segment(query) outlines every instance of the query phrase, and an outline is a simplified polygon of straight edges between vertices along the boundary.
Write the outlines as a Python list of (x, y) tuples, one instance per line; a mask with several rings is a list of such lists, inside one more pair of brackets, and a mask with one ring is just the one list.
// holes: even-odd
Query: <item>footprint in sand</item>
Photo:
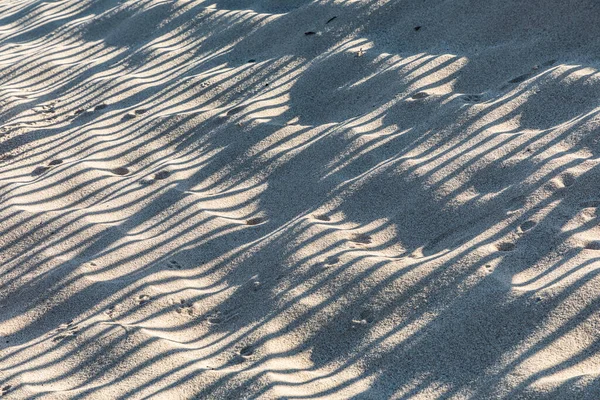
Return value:
[(509, 83), (514, 84), (522, 83), (531, 77), (531, 75), (530, 73), (526, 73), (510, 80), (509, 79)]
[(531, 220), (527, 220), (529, 221), (526, 221), (522, 224), (521, 224), (519, 228), (520, 228), (521, 232), (525, 232), (528, 231), (533, 228), (536, 224), (536, 222)]
[(171, 174), (169, 171), (163, 170), (164, 171), (160, 171), (154, 175), (154, 180), (163, 180), (168, 178)]
[(259, 217), (254, 217), (256, 218), (252, 218), (245, 221), (246, 225), (252, 226), (260, 224), (264, 222), (265, 220), (265, 218)]
[(230, 116), (241, 112), (244, 110), (245, 106), (238, 106), (233, 108), (228, 111), (227, 110), (226, 116)]
[(565, 187), (569, 187), (573, 185), (575, 183), (576, 179), (572, 174), (568, 173), (565, 173), (560, 179), (562, 183)]
[(592, 241), (587, 243), (586, 242), (585, 249), (589, 250), (593, 250), (596, 251), (600, 250), (600, 241)]
[(239, 353), (243, 358), (247, 358), (253, 355), (254, 353), (254, 349), (251, 345), (247, 345), (242, 348)]
[(579, 206), (581, 208), (596, 208), (600, 206), (600, 200), (591, 200), (580, 203)]
[(513, 243), (509, 242), (502, 242), (498, 244), (497, 243), (496, 247), (498, 251), (505, 252), (509, 252), (515, 249), (516, 247), (517, 246)]
[(371, 324), (375, 321), (375, 319), (373, 315), (370, 311), (366, 310), (365, 310), (360, 313), (358, 317), (352, 320), (353, 328), (355, 328), (361, 326), (365, 326)]
[(146, 186), (155, 183), (155, 180), (153, 179), (144, 178), (139, 181), (139, 184), (142, 185)]
[(327, 222), (331, 221), (331, 218), (328, 216), (324, 214), (318, 214), (313, 216), (316, 220)]
[(105, 313), (106, 313), (109, 318), (113, 319), (115, 316), (117, 306), (112, 306), (107, 309)]
[(423, 99), (430, 96), (429, 95), (427, 92), (419, 92), (415, 94), (410, 97), (414, 100), (418, 100)]
[(510, 213), (517, 211), (521, 209), (525, 206), (526, 201), (526, 197), (524, 196), (518, 196), (512, 199), (511, 199), (507, 205), (507, 211)]
[(224, 321), (222, 317), (218, 314), (216, 314), (209, 316), (207, 319), (207, 321), (211, 324), (217, 325), (222, 323)]
[(210, 325), (217, 325), (226, 323), (236, 318), (240, 315), (238, 311), (239, 307), (229, 310), (224, 312), (216, 311), (210, 314), (206, 319)]
[(45, 114), (54, 114), (55, 112), (54, 106), (49, 104), (47, 105), (42, 105), (42, 106), (38, 108), (34, 108), (34, 110), (36, 113)]
[(149, 295), (141, 294), (143, 295), (138, 296), (137, 302), (139, 306), (146, 303), (150, 301), (151, 299)]
[(477, 103), (481, 102), (483, 98), (481, 95), (477, 94), (466, 94), (468, 95), (464, 95), (460, 98), (465, 101), (471, 103)]
[(122, 119), (125, 120), (130, 120), (135, 118), (139, 115), (146, 113), (148, 110), (144, 108), (140, 108), (133, 111), (130, 111), (125, 114)]
[(327, 266), (334, 265), (340, 262), (340, 258), (336, 256), (329, 256), (324, 260), (324, 264)]
[(351, 237), (350, 241), (351, 241), (358, 244), (365, 245), (370, 244), (372, 243), (372, 239), (369, 235), (365, 234), (355, 234)]
[(51, 167), (43, 166), (38, 166), (32, 171), (31, 175), (34, 176), (39, 176), (43, 174), (49, 170), (50, 168)]
[(118, 167), (113, 169), (112, 168), (111, 172), (116, 175), (121, 176), (127, 175), (129, 173), (129, 169), (125, 167)]
[(181, 299), (178, 306), (176, 310), (178, 314), (186, 314), (190, 316), (194, 316), (194, 311), (193, 304), (183, 299)]
[(125, 114), (122, 119), (125, 120), (129, 120), (133, 119), (137, 117), (137, 114), (135, 112), (131, 111)]

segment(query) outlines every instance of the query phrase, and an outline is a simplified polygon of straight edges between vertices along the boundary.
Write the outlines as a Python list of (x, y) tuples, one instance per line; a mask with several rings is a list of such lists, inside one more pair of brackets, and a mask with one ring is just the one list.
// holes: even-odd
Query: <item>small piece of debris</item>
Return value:
[(337, 16), (334, 16), (332, 17), (328, 20), (327, 20), (326, 24), (328, 24), (337, 18)]
[(313, 31), (308, 31), (304, 33), (306, 36), (314, 35), (317, 33)]

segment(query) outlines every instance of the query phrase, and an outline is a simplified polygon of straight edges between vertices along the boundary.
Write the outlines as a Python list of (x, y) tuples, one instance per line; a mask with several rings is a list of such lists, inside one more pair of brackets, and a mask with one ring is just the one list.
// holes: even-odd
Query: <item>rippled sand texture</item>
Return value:
[(182, 1), (152, 0), (2, 0), (0, 8), (0, 396), (18, 399), (348, 399), (600, 399), (600, 190), (600, 5), (597, 1), (445, 0), (318, 1), (238, 0)]

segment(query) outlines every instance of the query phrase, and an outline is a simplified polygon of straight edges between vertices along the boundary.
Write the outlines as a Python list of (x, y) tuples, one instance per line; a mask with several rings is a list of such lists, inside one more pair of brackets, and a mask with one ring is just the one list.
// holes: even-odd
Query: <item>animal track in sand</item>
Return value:
[(239, 113), (244, 110), (245, 106), (238, 106), (233, 108), (228, 111), (227, 110), (226, 116), (230, 116)]
[(116, 175), (121, 176), (127, 175), (129, 173), (129, 169), (125, 167), (118, 167), (113, 169), (112, 168), (111, 172)]
[(529, 221), (525, 221), (522, 225), (521, 223), (520, 227), (519, 227), (522, 232), (525, 232), (533, 228), (536, 224), (536, 222), (531, 220), (527, 220)]
[(111, 306), (113, 307), (109, 307), (106, 312), (107, 316), (112, 319), (114, 318), (116, 311), (117, 306)]
[(600, 250), (600, 241), (592, 241), (587, 243), (586, 242), (585, 249), (589, 250), (593, 250), (596, 251)]
[(4, 386), (0, 389), (0, 396), (3, 396), (11, 391), (13, 387), (9, 384), (8, 384)]
[(140, 185), (150, 185), (156, 182), (155, 181), (154, 179), (143, 178), (145, 179), (141, 179), (139, 182)]
[(496, 247), (499, 251), (504, 252), (509, 252), (515, 249), (516, 245), (514, 243), (508, 242), (502, 242), (498, 244), (497, 243)]
[(355, 243), (365, 245), (370, 244), (372, 243), (372, 239), (369, 235), (365, 234), (355, 234), (351, 237), (350, 241), (351, 241)]
[(124, 120), (128, 120), (136, 118), (139, 114), (140, 115), (145, 113), (149, 110), (145, 108), (142, 108), (127, 112), (123, 117), (122, 119)]
[(43, 174), (49, 170), (50, 168), (51, 167), (43, 166), (38, 166), (32, 171), (31, 175), (34, 176), (39, 176)]
[(245, 221), (246, 225), (252, 226), (260, 224), (264, 222), (265, 220), (265, 218), (261, 217), (254, 217), (256, 218), (252, 218)]
[(186, 314), (190, 316), (194, 316), (194, 311), (193, 304), (183, 299), (181, 299), (178, 306), (176, 310), (178, 314)]
[(163, 180), (168, 178), (171, 174), (169, 171), (163, 170), (164, 171), (160, 171), (154, 175), (154, 180)]
[(43, 105), (39, 108), (34, 108), (34, 111), (39, 113), (46, 114), (51, 114), (55, 113), (54, 104), (49, 104)]
[(77, 335), (79, 329), (77, 325), (75, 325), (73, 321), (69, 321), (67, 324), (63, 324), (54, 331), (58, 334), (52, 339), (54, 342), (58, 342), (67, 339), (71, 338)]
[(240, 314), (235, 309), (224, 312), (218, 311), (211, 313), (213, 314), (208, 315), (206, 319), (209, 324), (213, 325), (217, 325), (225, 323), (237, 317)]
[(521, 83), (527, 80), (531, 75), (530, 73), (526, 73), (510, 80), (509, 79), (509, 83), (516, 84)]
[(138, 305), (141, 305), (146, 303), (150, 301), (151, 299), (152, 298), (148, 295), (142, 294), (143, 295), (139, 295), (137, 301)]
[(340, 260), (340, 258), (336, 256), (329, 256), (324, 260), (324, 264), (328, 266), (337, 264)]
[(48, 166), (38, 166), (32, 171), (31, 175), (34, 176), (39, 176), (50, 170), (52, 167), (60, 165), (64, 162), (60, 159), (54, 159), (56, 160), (51, 160), (48, 164)]
[(579, 207), (582, 208), (595, 208), (600, 206), (600, 200), (589, 200), (591, 201), (586, 201), (579, 204)]
[(359, 326), (363, 326), (371, 324), (375, 321), (375, 319), (373, 315), (370, 311), (366, 310), (364, 310), (359, 314), (358, 318), (356, 318), (352, 320), (352, 324), (353, 328), (355, 328)]
[(430, 96), (429, 95), (427, 92), (419, 92), (415, 94), (410, 97), (414, 100), (416, 100), (423, 99)]
[(91, 108), (87, 109), (81, 108), (75, 110), (72, 115), (72, 119), (80, 115), (86, 116), (90, 116), (96, 112), (105, 109), (108, 105), (105, 103), (100, 103), (95, 106)]
[(526, 202), (526, 197), (524, 196), (517, 196), (509, 201), (507, 208), (507, 211), (513, 212), (523, 208)]
[(572, 174), (566, 173), (561, 177), (561, 181), (564, 186), (567, 187), (571, 186), (575, 183), (576, 179)]
[(331, 218), (328, 216), (324, 214), (318, 214), (313, 216), (316, 220), (327, 222), (331, 221)]
[(131, 111), (125, 114), (122, 119), (125, 120), (129, 120), (133, 119), (137, 117), (137, 114), (135, 112)]
[(253, 355), (254, 353), (254, 348), (250, 345), (246, 345), (248, 346), (245, 346), (241, 349), (239, 354), (244, 358), (247, 358)]
[(477, 94), (467, 94), (469, 95), (464, 95), (461, 97), (464, 101), (472, 103), (477, 103), (481, 101), (482, 101), (483, 97), (481, 95)]
[(208, 317), (207, 320), (210, 324), (220, 324), (223, 322), (223, 318), (217, 315), (213, 315), (215, 316)]

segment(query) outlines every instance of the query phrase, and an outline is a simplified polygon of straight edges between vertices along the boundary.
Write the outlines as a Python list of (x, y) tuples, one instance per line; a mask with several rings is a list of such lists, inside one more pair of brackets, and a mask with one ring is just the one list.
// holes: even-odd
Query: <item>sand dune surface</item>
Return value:
[(25, 399), (600, 399), (600, 233), (598, 208), (600, 204), (600, 5), (597, 1), (437, 0), (4, 0), (0, 2), (0, 398)]

